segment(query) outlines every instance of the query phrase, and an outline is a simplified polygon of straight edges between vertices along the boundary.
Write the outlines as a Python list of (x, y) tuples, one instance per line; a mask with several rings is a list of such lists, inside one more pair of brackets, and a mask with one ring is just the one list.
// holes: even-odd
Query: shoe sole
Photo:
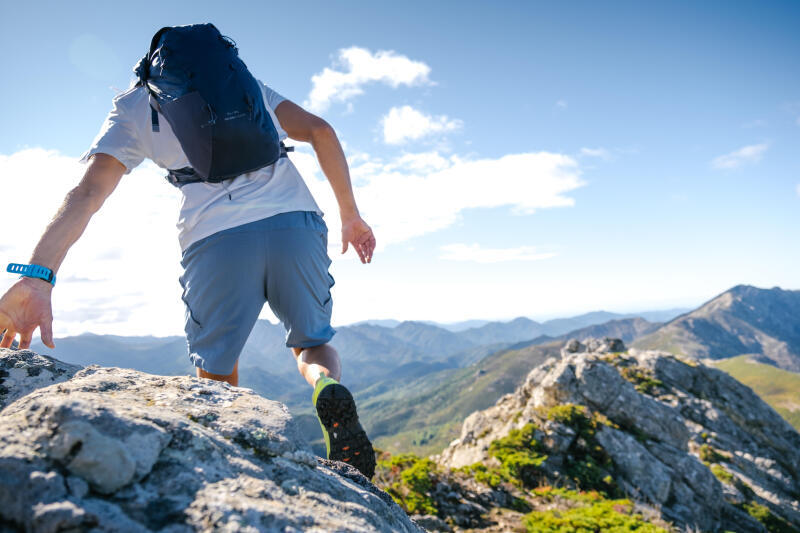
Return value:
[(344, 462), (356, 468), (369, 479), (373, 478), (375, 466), (375, 454), (371, 443), (359, 421), (354, 400), (347, 388), (339, 384), (332, 384), (325, 387), (320, 393), (316, 401), (317, 414), (329, 437), (330, 448), (328, 459)]

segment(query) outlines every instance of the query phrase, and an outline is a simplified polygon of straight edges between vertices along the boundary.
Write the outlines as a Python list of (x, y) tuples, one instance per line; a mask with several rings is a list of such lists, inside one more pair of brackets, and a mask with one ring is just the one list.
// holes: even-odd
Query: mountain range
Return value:
[[(654, 326), (640, 318), (619, 318), (625, 316), (602, 311), (569, 318), (552, 320), (542, 323), (521, 317), (508, 322), (470, 321), (474, 326), (461, 329), (453, 325), (449, 327), (421, 321), (389, 322), (385, 325), (363, 323), (339, 327), (332, 343), (342, 356), (346, 382), (355, 390), (362, 390), (391, 374), (396, 379), (411, 379), (441, 370), (466, 367), (491, 354), (521, 342), (544, 341), (563, 336), (575, 327), (588, 328), (575, 333), (597, 335), (604, 332), (628, 340), (634, 338), (642, 330), (650, 331)], [(56, 339), (57, 348), (51, 351), (36, 340), (32, 346), (32, 350), (49, 354), (66, 362), (83, 365), (98, 364), (131, 368), (163, 375), (180, 375), (194, 373), (186, 354), (186, 341), (182, 336), (162, 337), (129, 337), (86, 333), (81, 335)], [(302, 379), (297, 373), (294, 359), (284, 345), (284, 331), (282, 326), (260, 319), (256, 324), (244, 348), (240, 361), (242, 385), (251, 388), (292, 405), (307, 401)], [(679, 310), (645, 313), (651, 316), (671, 315)], [(600, 323), (610, 320), (608, 331)]]
[[(721, 359), (747, 353), (755, 360), (792, 371), (800, 371), (800, 291), (736, 286), (692, 311), (678, 310), (642, 313), (646, 317), (668, 319), (666, 323), (651, 322), (640, 316), (628, 317), (602, 311), (539, 323), (523, 317), (507, 322), (478, 322), (464, 329), (419, 321), (368, 323), (339, 327), (332, 343), (343, 357), (343, 380), (357, 397), (364, 422), (380, 446), (392, 451), (413, 450), (420, 454), (433, 453), (448, 443), (464, 416), (477, 409), (484, 409), (519, 385), (527, 369), (558, 352), (556, 348), (569, 338), (616, 337), (640, 349), (657, 349), (689, 357)], [(70, 363), (127, 367), (164, 375), (184, 375), (193, 373), (183, 337), (128, 337), (86, 334), (57, 340), (56, 351), (35, 343), (31, 348)], [(320, 431), (309, 401), (309, 390), (297, 372), (295, 362), (284, 344), (284, 328), (264, 320), (257, 322), (240, 358), (240, 385), (287, 404), (307, 430), (315, 435)]]

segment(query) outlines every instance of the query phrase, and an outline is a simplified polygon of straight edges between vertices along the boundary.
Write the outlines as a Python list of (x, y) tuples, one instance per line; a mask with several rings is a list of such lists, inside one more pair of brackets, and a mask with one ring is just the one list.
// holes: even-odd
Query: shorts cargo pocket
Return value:
[(190, 304), (187, 298), (187, 289), (182, 275), (179, 279), (179, 281), (183, 290), (182, 292), (181, 299), (185, 306), (185, 320), (187, 328), (190, 324), (190, 321), (199, 328), (202, 329), (202, 324), (198, 321), (193, 312)]

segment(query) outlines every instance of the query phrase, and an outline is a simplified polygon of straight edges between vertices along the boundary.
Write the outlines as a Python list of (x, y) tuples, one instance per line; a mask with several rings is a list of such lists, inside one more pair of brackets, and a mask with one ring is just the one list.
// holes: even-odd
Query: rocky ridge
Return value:
[(434, 459), (443, 468), (455, 473), (466, 469), (501, 472), (507, 461), (498, 443), (526, 434), (538, 460), (527, 472), (528, 484), (580, 489), (595, 489), (612, 496), (624, 495), (634, 500), (642, 513), (657, 516), (672, 524), (664, 529), (715, 531), (800, 531), (800, 435), (752, 391), (723, 372), (658, 351), (627, 350), (619, 339), (568, 341), (561, 354), (532, 370), (522, 386), (485, 411), (475, 412), (465, 420), (460, 437)]
[(161, 377), (126, 369), (93, 367), (82, 369), (27, 351), (0, 349), (0, 496), (0, 529), (45, 532), (68, 531), (174, 532), (193, 531), (422, 531), (391, 498), (350, 466), (314, 457), (285, 405), (259, 397), (250, 390), (187, 377)]

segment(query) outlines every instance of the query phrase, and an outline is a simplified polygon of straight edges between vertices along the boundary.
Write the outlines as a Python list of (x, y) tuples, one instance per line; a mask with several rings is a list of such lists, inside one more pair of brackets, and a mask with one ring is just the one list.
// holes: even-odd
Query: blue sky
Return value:
[[(800, 289), (800, 31), (800, 5), (796, 2), (407, 2), (400, 4), (368, 2), (139, 2), (135, 10), (108, 3), (1, 3), (0, 44), (12, 53), (0, 89), (0, 170), (9, 206), (0, 213), (0, 249), (9, 261), (25, 261), (45, 223), (81, 171), (74, 162), (96, 134), (116, 92), (129, 86), (132, 65), (143, 55), (154, 31), (164, 25), (211, 21), (238, 42), (241, 55), (255, 75), (292, 100), (312, 108), (334, 125), (347, 148), (362, 213), (375, 227), (380, 246), (373, 264), (365, 267), (348, 258), (334, 257), (335, 323), (387, 318), (451, 321), (473, 318), (552, 317), (599, 309), (626, 311), (696, 305), (738, 283)], [(144, 165), (132, 173), (64, 263), (55, 297), (57, 332), (180, 333), (182, 321), (177, 282), (179, 250), (173, 229), (178, 199), (154, 167)], [(324, 209), (333, 236), (337, 223), (331, 199), (307, 149), (300, 147), (295, 159)], [(314, 98), (326, 88), (342, 98)]]

